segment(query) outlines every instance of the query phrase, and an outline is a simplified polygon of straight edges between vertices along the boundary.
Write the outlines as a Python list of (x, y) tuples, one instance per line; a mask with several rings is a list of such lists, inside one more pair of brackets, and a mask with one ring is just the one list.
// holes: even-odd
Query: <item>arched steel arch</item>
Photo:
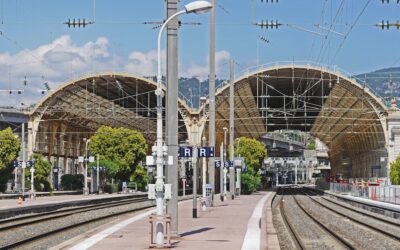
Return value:
[[(309, 132), (324, 142), (329, 148), (329, 155), (334, 172), (347, 174), (354, 177), (368, 176), (371, 166), (381, 165), (380, 158), (387, 156), (386, 145), (386, 108), (383, 102), (365, 86), (357, 81), (338, 72), (329, 70), (325, 68), (306, 65), (285, 65), (259, 69), (254, 72), (248, 73), (234, 81), (235, 95), (234, 99), (235, 107), (235, 137), (244, 136), (258, 138), (267, 132), (282, 129), (291, 129)], [(217, 140), (221, 141), (223, 136), (222, 127), (229, 127), (229, 84), (219, 89), (216, 94), (216, 122)], [(351, 159), (351, 164), (343, 165), (344, 159)]]
[[(72, 80), (49, 92), (35, 107), (29, 114), (30, 118), (29, 126), (30, 130), (29, 136), (31, 144), (27, 146), (30, 152), (40, 152), (50, 157), (55, 157), (57, 162), (59, 158), (68, 159), (76, 159), (78, 155), (83, 155), (84, 145), (83, 138), (88, 138), (102, 125), (107, 125), (115, 127), (124, 127), (140, 131), (151, 146), (156, 138), (156, 97), (154, 93), (157, 85), (154, 81), (134, 75), (126, 73), (107, 72), (85, 76)], [(188, 136), (186, 122), (190, 113), (190, 109), (184, 101), (178, 99), (179, 111), (179, 141), (186, 140)]]

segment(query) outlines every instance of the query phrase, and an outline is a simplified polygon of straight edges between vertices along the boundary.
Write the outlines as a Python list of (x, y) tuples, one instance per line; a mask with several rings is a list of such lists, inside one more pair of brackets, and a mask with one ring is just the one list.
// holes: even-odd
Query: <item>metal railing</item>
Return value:
[[(345, 183), (329, 183), (329, 190), (336, 193), (344, 193), (352, 196), (357, 197), (383, 202), (395, 204), (400, 204), (400, 186), (366, 186), (368, 185), (362, 186)], [(318, 186), (323, 189), (328, 189), (326, 183), (320, 183)]]

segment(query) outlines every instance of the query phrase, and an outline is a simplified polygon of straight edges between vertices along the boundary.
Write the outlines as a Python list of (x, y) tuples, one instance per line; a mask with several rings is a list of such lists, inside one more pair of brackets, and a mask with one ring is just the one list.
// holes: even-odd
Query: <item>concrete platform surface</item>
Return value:
[[(255, 194), (246, 196), (242, 195), (233, 200), (229, 199), (222, 203), (218, 198), (215, 202), (214, 207), (209, 208), (204, 212), (198, 206), (198, 218), (192, 219), (192, 200), (179, 202), (179, 230), (180, 236), (172, 239), (173, 248), (194, 250), (199, 249), (216, 250), (253, 249), (279, 249), (279, 243), (271, 248), (266, 246), (275, 241), (267, 238), (267, 227), (271, 234), (276, 233), (272, 226), (272, 219), (265, 220), (265, 215), (271, 216), (271, 213), (267, 209), (272, 199), (274, 192), (260, 192)], [(90, 231), (85, 234), (70, 240), (52, 249), (94, 249), (99, 250), (120, 249), (149, 249), (150, 238), (149, 231), (150, 227), (147, 216), (156, 211), (151, 209), (121, 221)]]

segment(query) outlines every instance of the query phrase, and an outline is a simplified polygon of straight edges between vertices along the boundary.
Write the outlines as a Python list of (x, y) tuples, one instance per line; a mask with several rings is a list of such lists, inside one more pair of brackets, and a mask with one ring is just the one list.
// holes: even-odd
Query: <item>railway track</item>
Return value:
[[(371, 213), (366, 212), (359, 209), (352, 208), (326, 198), (327, 197), (320, 197), (325, 201), (322, 202), (308, 194), (312, 193), (310, 190), (301, 188), (300, 191), (314, 202), (323, 207), (333, 212), (363, 226), (375, 231), (385, 236), (390, 237), (400, 242), (400, 223), (394, 220), (390, 220), (382, 217), (379, 217)], [(365, 221), (366, 217), (371, 220), (366, 220)], [(382, 229), (386, 227), (388, 229)]]
[(106, 202), (97, 204), (75, 207), (59, 210), (41, 213), (32, 214), (21, 216), (0, 220), (0, 232), (11, 229), (19, 227), (36, 223), (40, 223), (46, 221), (63, 217), (88, 211), (90, 211), (128, 204), (134, 202), (138, 202), (147, 200), (147, 195), (138, 195), (138, 197), (117, 201)]
[[(291, 235), (294, 242), (299, 249), (303, 249), (330, 248), (334, 247), (337, 249), (341, 248), (346, 249), (355, 249), (349, 242), (338, 235), (332, 230), (327, 227), (306, 210), (304, 208), (297, 200), (294, 194), (292, 194), (291, 189), (283, 188), (281, 194), (285, 197), (289, 195), (288, 199), (292, 199), (296, 206), (300, 208), (302, 214), (306, 216), (306, 219), (302, 219), (297, 225), (289, 219), (288, 213), (286, 208), (284, 204), (285, 202), (289, 203), (287, 198), (282, 198), (279, 204), (280, 211), (285, 224), (289, 230), (289, 234)], [(306, 234), (302, 234), (300, 228), (306, 229), (304, 227), (314, 227), (311, 233)], [(316, 246), (314, 242), (319, 241), (320, 245)], [(308, 237), (312, 235), (316, 236), (316, 238)], [(307, 225), (303, 224), (305, 221)], [(318, 234), (313, 232), (319, 232)], [(324, 241), (323, 243), (321, 239)]]
[[(12, 218), (0, 221), (0, 237), (2, 240), (0, 245), (0, 249), (13, 249), (19, 247), (25, 247), (37, 241), (63, 233), (69, 230), (75, 229), (80, 227), (121, 215), (145, 209), (154, 206), (151, 204), (144, 204), (140, 206), (129, 207), (133, 204), (137, 204), (149, 201), (145, 195), (130, 199), (119, 201), (110, 202), (92, 205), (80, 207), (69, 208), (61, 211), (53, 211), (44, 213)], [(88, 214), (96, 210), (96, 213), (103, 212), (103, 214), (99, 216), (94, 216), (93, 218), (85, 219), (84, 213)], [(82, 220), (77, 220), (68, 224), (68, 218), (77, 217), (82, 214)], [(43, 232), (31, 231), (38, 227), (44, 228)], [(21, 235), (20, 231), (24, 235), (18, 238), (12, 239), (12, 235)], [(52, 230), (45, 230), (47, 224)], [(110, 210), (109, 213), (105, 211)]]

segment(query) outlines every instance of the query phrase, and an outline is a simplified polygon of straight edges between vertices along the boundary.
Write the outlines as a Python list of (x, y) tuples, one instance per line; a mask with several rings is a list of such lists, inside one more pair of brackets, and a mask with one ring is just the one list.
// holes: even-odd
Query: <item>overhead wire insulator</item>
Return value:
[(254, 23), (255, 26), (258, 26), (262, 28), (262, 29), (264, 28), (269, 29), (267, 28), (275, 29), (273, 28), (277, 29), (280, 28), (278, 27), (283, 25), (276, 20), (274, 23), (274, 21), (270, 21), (266, 20), (265, 23), (263, 19), (261, 22)]
[(94, 24), (94, 21), (88, 21), (84, 19), (86, 18), (83, 18), (82, 22), (81, 19), (77, 19), (77, 22), (75, 18), (71, 19), (73, 20), (71, 21), (70, 17), (68, 20), (69, 21), (62, 23), (68, 26), (69, 28), (74, 27), (72, 28), (79, 27), (77, 28), (83, 27), (84, 29), (87, 25)]

